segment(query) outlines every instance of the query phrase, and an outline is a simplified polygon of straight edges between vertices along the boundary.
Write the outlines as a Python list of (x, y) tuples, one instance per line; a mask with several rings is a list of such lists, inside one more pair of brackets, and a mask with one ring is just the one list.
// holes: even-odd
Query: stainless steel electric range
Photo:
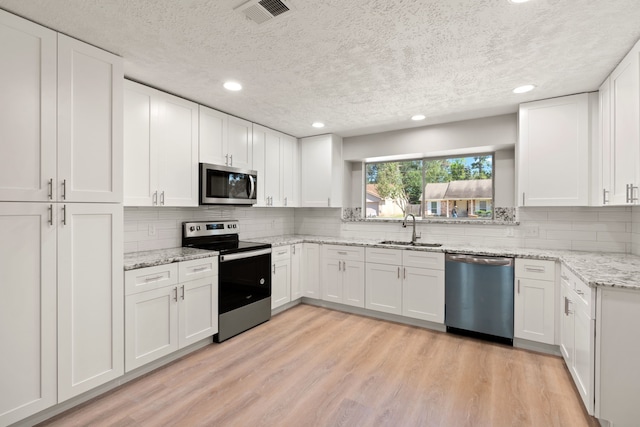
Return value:
[(218, 300), (219, 332), (214, 337), (214, 342), (221, 342), (269, 320), (271, 316), (271, 245), (267, 244), (239, 241), (240, 224), (234, 220), (183, 223), (183, 233), (182, 246), (219, 251), (219, 275)]

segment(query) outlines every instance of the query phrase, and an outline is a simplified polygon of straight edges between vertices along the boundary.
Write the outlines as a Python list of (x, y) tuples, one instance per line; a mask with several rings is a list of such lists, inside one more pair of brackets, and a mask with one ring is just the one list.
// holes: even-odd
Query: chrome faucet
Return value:
[(412, 223), (412, 237), (411, 242), (412, 244), (416, 242), (416, 240), (420, 238), (422, 236), (417, 236), (416, 233), (416, 219), (414, 214), (408, 213), (405, 217), (403, 221), (402, 226), (405, 229), (407, 225), (406, 222), (409, 217), (412, 217), (413, 222)]

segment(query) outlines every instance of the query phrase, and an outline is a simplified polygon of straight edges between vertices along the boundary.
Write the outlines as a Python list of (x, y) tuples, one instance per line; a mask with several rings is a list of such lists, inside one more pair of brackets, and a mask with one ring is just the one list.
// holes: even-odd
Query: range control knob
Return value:
[(227, 228), (231, 228), (231, 224), (227, 224)]
[(234, 229), (237, 228), (237, 224), (233, 224), (233, 227)]
[(195, 228), (194, 226), (190, 226), (189, 230), (192, 232), (196, 229)]
[(199, 231), (201, 228), (200, 226), (197, 226), (196, 229), (197, 230)]

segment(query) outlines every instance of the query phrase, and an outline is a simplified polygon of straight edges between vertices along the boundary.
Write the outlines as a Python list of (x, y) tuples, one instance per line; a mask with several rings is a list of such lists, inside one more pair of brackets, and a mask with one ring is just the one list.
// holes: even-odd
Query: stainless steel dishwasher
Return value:
[(457, 332), (508, 343), (513, 344), (514, 314), (514, 258), (493, 257), (459, 254), (445, 254), (445, 323), (448, 332)]

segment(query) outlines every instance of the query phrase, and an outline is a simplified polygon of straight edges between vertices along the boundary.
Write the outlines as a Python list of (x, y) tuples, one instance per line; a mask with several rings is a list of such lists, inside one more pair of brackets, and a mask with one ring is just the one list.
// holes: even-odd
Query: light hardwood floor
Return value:
[(224, 343), (211, 345), (42, 424), (49, 426), (437, 426), (598, 426), (597, 421), (586, 414), (561, 358), (521, 350), (477, 340), (305, 305), (299, 305), (274, 317), (268, 322)]

